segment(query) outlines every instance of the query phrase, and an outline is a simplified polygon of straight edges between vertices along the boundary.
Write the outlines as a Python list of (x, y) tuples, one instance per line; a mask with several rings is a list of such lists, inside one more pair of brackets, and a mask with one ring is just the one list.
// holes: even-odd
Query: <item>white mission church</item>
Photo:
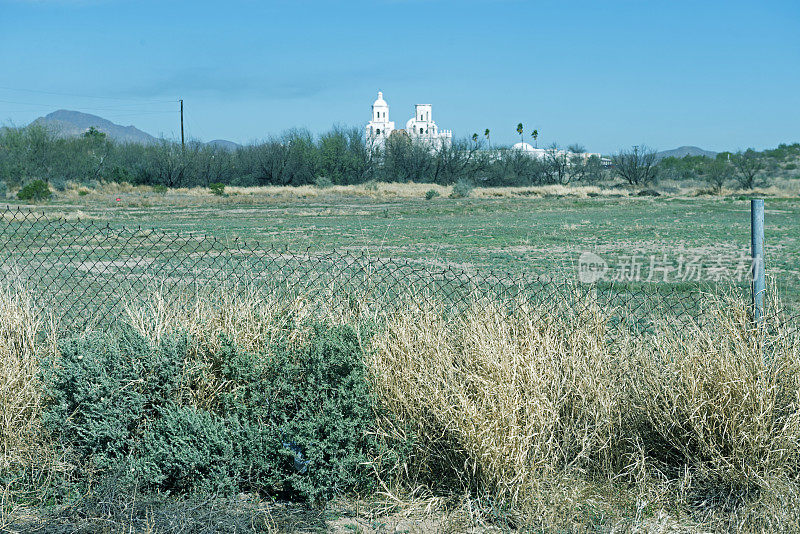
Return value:
[(366, 127), (366, 139), (373, 143), (382, 145), (392, 134), (407, 134), (411, 139), (430, 143), (432, 149), (450, 145), (452, 141), (452, 130), (440, 130), (432, 118), (432, 106), (428, 104), (415, 104), (415, 115), (407, 121), (405, 129), (396, 129), (394, 122), (389, 120), (389, 107), (383, 96), (383, 92), (378, 92), (378, 97), (372, 105), (372, 118)]

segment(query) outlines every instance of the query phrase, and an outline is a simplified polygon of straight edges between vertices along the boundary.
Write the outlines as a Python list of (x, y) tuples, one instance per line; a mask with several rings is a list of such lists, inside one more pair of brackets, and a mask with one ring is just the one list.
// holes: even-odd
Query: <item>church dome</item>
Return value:
[(373, 107), (388, 107), (388, 106), (387, 102), (383, 99), (383, 93), (379, 91), (378, 93), (378, 97), (373, 104)]
[(535, 149), (532, 145), (524, 142), (520, 142), (513, 145), (511, 149), (520, 150), (524, 152), (536, 152), (539, 150)]

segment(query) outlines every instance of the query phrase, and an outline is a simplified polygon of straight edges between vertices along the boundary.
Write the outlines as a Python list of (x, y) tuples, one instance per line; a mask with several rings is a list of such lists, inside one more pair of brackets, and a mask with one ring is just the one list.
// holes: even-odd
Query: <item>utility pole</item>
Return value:
[(182, 150), (185, 150), (184, 132), (183, 113), (183, 99), (180, 99), (180, 109), (181, 131), (181, 138)]

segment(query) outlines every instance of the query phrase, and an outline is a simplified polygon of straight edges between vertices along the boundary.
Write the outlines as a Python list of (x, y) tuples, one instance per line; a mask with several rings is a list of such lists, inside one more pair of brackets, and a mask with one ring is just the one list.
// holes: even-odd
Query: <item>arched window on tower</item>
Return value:
[(380, 129), (376, 129), (376, 134), (379, 135), (380, 135), (381, 132)]

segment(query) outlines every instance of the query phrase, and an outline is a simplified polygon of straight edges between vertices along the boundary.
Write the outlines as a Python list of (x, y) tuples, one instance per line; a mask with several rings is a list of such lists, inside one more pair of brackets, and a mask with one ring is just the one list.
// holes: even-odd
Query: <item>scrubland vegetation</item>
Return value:
[[(182, 531), (191, 523), (196, 531), (277, 531), (299, 529), (279, 512), (286, 502), (303, 503), (309, 513), (351, 502), (342, 529), (392, 531), (401, 517), (410, 530), (465, 531), (470, 528), (546, 531), (798, 531), (800, 522), (800, 338), (783, 323), (771, 320), (763, 331), (754, 331), (743, 304), (725, 299), (709, 301), (710, 326), (655, 332), (646, 336), (607, 335), (608, 309), (561, 302), (553, 309), (526, 305), (514, 313), (479, 298), (466, 311), (453, 315), (434, 303), (421, 307), (410, 300), (402, 312), (386, 315), (358, 306), (331, 306), (327, 316), (311, 316), (306, 302), (253, 293), (237, 298), (223, 288), (179, 308), (157, 295), (128, 309), (118, 328), (105, 332), (76, 332), (58, 339), (48, 335), (50, 321), (22, 288), (8, 288), (0, 300), (0, 415), (2, 498), (0, 527), (28, 531), (41, 522), (81, 531)], [(338, 519), (329, 517), (314, 528), (327, 528)]]
[(743, 189), (768, 186), (776, 180), (793, 180), (800, 176), (800, 144), (784, 145), (762, 152), (751, 150), (718, 154), (716, 158), (694, 157), (656, 159), (653, 152), (642, 146), (610, 155), (613, 166), (607, 169), (597, 157), (582, 158), (582, 146), (572, 145), (569, 153), (552, 144), (541, 161), (518, 151), (500, 147), (489, 148), (480, 139), (455, 140), (452, 146), (435, 151), (404, 136), (391, 137), (385, 147), (372, 147), (366, 144), (361, 129), (336, 128), (317, 137), (306, 131), (298, 130), (232, 150), (190, 141), (184, 149), (180, 144), (165, 140), (153, 145), (119, 144), (108, 140), (103, 133), (93, 129), (76, 138), (62, 138), (40, 125), (24, 127), (0, 129), (0, 183), (16, 190), (36, 180), (43, 180), (56, 190), (62, 192), (70, 181), (93, 188), (101, 182), (119, 182), (169, 188), (211, 187), (220, 195), (220, 187), (299, 186), (315, 185), (324, 187), (385, 182), (411, 182), (453, 186), (458, 197), (473, 187), (531, 186), (576, 184), (584, 185), (649, 187), (658, 182), (690, 182), (716, 193), (724, 187)]

